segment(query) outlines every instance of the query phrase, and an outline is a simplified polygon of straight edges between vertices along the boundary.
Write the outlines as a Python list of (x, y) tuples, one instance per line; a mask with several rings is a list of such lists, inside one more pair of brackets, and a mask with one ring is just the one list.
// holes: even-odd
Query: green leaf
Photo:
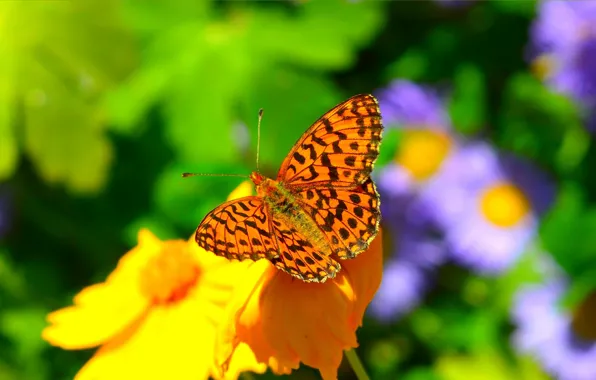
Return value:
[[(74, 103), (69, 106), (74, 107), (77, 111), (64, 108), (52, 107), (41, 107), (37, 111), (30, 110), (29, 117), (29, 127), (25, 131), (24, 138), (25, 148), (40, 173), (48, 183), (65, 183), (70, 190), (83, 193), (90, 193), (100, 190), (106, 181), (112, 159), (112, 148), (109, 141), (99, 129), (102, 124), (90, 119), (92, 111)], [(68, 114), (68, 120), (64, 119)]]
[(9, 298), (1, 294), (6, 293), (9, 297), (17, 299), (23, 299), (26, 295), (26, 282), (24, 276), (10, 259), (7, 251), (1, 248), (0, 249), (0, 311), (6, 307), (6, 302)]
[(469, 134), (477, 131), (482, 128), (486, 118), (486, 112), (485, 108), (486, 98), (485, 94), (486, 92), (483, 75), (479, 68), (473, 65), (465, 64), (458, 67), (454, 80), (454, 90), (448, 106), (452, 121), (457, 130)]
[(499, 127), (497, 131), (500, 144), (509, 149), (527, 156), (538, 158), (562, 172), (570, 171), (580, 163), (586, 152), (585, 132), (581, 132), (584, 128), (581, 122), (578, 108), (571, 100), (560, 94), (553, 93), (535, 78), (527, 74), (518, 74), (511, 79), (505, 92), (502, 110), (500, 114)]
[(509, 270), (494, 280), (495, 286), (493, 289), (493, 303), (497, 312), (504, 316), (509, 314), (513, 298), (518, 292), (521, 284), (536, 283), (543, 282), (554, 274), (544, 269), (552, 266), (552, 257), (542, 249), (532, 245), (520, 258), (516, 264)]
[[(0, 133), (6, 145), (5, 156), (0, 162), (1, 175), (6, 176), (14, 166), (17, 149), (8, 125), (19, 123), (23, 125), (23, 151), (28, 154), (42, 178), (51, 183), (64, 183), (69, 190), (82, 193), (99, 191), (105, 183), (111, 159), (111, 146), (104, 133), (104, 122), (101, 98), (105, 91), (126, 74), (132, 65), (134, 51), (130, 38), (117, 20), (117, 1), (86, 1), (82, 2), (1, 2), (0, 11), (4, 16), (0, 29), (0, 37), (5, 43), (0, 58), (0, 68), (3, 81), (1, 92), (3, 107), (22, 102), (23, 120), (15, 120), (11, 110), (0, 110)], [(31, 26), (23, 29), (23, 25)]]
[[(16, 137), (16, 131), (14, 109), (15, 105), (14, 82), (14, 61), (8, 59), (0, 60), (0, 70), (3, 79), (0, 83), (0, 177), (0, 181), (10, 177), (16, 169), (19, 155), (19, 148)], [(6, 56), (4, 50), (7, 44), (0, 44), (0, 56)]]
[[(182, 178), (180, 173), (190, 171), (188, 166), (178, 163), (163, 171), (155, 184), (154, 193), (158, 214), (183, 227), (187, 230), (189, 237), (207, 213), (225, 201), (231, 191), (242, 182), (243, 178), (227, 177), (223, 176)], [(228, 174), (240, 174), (245, 170), (239, 166), (229, 165), (204, 165), (193, 166), (193, 170), (201, 173)]]
[[(293, 71), (301, 68), (336, 69), (344, 68), (352, 64), (357, 48), (369, 40), (382, 24), (382, 5), (372, 2), (350, 4), (337, 0), (321, 2), (309, 2), (300, 6), (292, 13), (285, 7), (249, 7), (241, 3), (230, 3), (231, 12), (222, 12), (208, 19), (210, 5), (201, 12), (194, 9), (188, 12), (176, 11), (177, 6), (186, 9), (184, 3), (175, 3), (165, 7), (156, 6), (154, 12), (164, 12), (168, 21), (160, 25), (158, 16), (151, 15), (151, 6), (143, 8), (143, 12), (128, 12), (147, 33), (148, 42), (142, 67), (119, 89), (111, 95), (108, 102), (111, 120), (119, 132), (128, 133), (135, 131), (141, 118), (152, 105), (162, 101), (167, 127), (167, 138), (183, 161), (198, 163), (203, 160), (232, 161), (235, 152), (230, 141), (230, 127), (238, 120), (237, 105), (252, 95), (251, 90), (262, 93), (269, 89), (301, 92), (297, 98), (303, 98), (303, 93), (310, 90), (309, 98), (321, 97), (321, 102), (328, 100), (325, 95), (298, 83), (275, 82), (284, 79), (277, 76), (280, 71), (292, 79)], [(283, 99), (284, 93), (273, 93), (266, 95)], [(292, 108), (291, 99), (286, 99), (285, 108)], [(250, 121), (254, 120), (255, 109), (250, 108)]]
[(387, 82), (395, 78), (408, 79), (412, 81), (421, 80), (426, 72), (428, 71), (429, 65), (429, 60), (425, 53), (420, 48), (412, 48), (400, 55), (400, 57), (395, 62), (388, 67), (387, 72), (384, 76)]
[(373, 377), (376, 378), (386, 376), (395, 370), (401, 361), (403, 361), (403, 354), (399, 346), (398, 342), (387, 339), (375, 342), (368, 353), (367, 358), (367, 362), (371, 368)]
[(261, 128), (261, 162), (266, 174), (272, 176), (276, 175), (282, 161), (305, 131), (321, 116), (337, 104), (344, 100), (333, 84), (321, 75), (282, 68), (278, 68), (267, 73), (257, 82), (261, 84), (256, 91), (247, 94), (243, 102), (244, 118), (250, 131), (252, 148), (256, 149), (257, 138), (256, 119), (258, 109), (263, 107), (264, 113)]
[(572, 280), (562, 301), (564, 307), (569, 310), (577, 310), (578, 305), (586, 300), (587, 296), (596, 290), (596, 268), (589, 268)]
[(486, 380), (507, 380), (511, 379), (511, 374), (503, 358), (495, 354), (478, 354), (469, 356), (461, 355), (446, 355), (439, 358), (435, 365), (436, 372), (440, 375), (443, 380), (465, 380), (479, 378)]
[(378, 159), (375, 166), (378, 167), (383, 167), (391, 162), (395, 160), (396, 155), (400, 141), (403, 135), (403, 130), (394, 128), (386, 128), (383, 133), (383, 141), (380, 150)]
[(490, 0), (499, 11), (522, 15), (523, 16), (533, 15), (536, 10), (536, 1), (534, 0), (515, 1), (507, 0)]
[(22, 368), (23, 378), (32, 379), (45, 379), (44, 373), (47, 364), (41, 359), (43, 350), (47, 347), (47, 343), (40, 338), (42, 329), (46, 326), (45, 318), (47, 314), (46, 310), (34, 308), (23, 308), (19, 309), (10, 309), (4, 310), (0, 316), (1, 333), (10, 340), (13, 346), (13, 354), (17, 359), (18, 367)]
[(512, 379), (527, 380), (547, 380), (548, 378), (537, 366), (526, 361), (520, 361), (520, 363), (512, 363), (506, 359), (495, 350), (487, 350), (487, 351), (471, 355), (446, 355), (439, 358), (435, 365), (436, 372), (440, 375), (442, 380), (462, 380), (473, 379), (494, 380), (508, 380)]
[[(379, 2), (364, 1), (354, 3), (338, 0), (329, 1), (309, 1), (300, 6), (296, 13), (298, 17), (288, 16), (284, 17), (271, 13), (255, 25), (254, 31), (259, 33), (256, 40), (266, 45), (268, 50), (282, 61), (299, 62), (303, 65), (317, 68), (332, 69), (338, 69), (347, 67), (353, 63), (355, 48), (365, 45), (383, 25), (383, 4)], [(309, 48), (296, 48), (303, 45)]]
[(440, 376), (431, 368), (415, 368), (403, 374), (403, 376), (398, 377), (402, 380), (443, 380), (441, 376)]
[(561, 189), (557, 201), (551, 211), (545, 218), (541, 230), (541, 234), (545, 247), (568, 274), (574, 278), (581, 275), (592, 268), (596, 258), (596, 219), (596, 208), (587, 208), (582, 192), (577, 186), (570, 184)]
[(147, 229), (153, 233), (157, 237), (161, 240), (174, 239), (181, 238), (171, 224), (168, 219), (163, 216), (155, 215), (143, 215), (136, 219), (127, 226), (126, 227), (123, 232), (123, 239), (127, 244), (128, 246), (133, 247), (138, 244), (138, 234), (141, 229)]

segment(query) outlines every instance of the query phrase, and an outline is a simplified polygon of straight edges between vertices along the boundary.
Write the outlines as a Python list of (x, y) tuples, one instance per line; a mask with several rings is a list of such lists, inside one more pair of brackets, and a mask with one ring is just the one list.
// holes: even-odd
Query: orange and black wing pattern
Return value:
[(195, 239), (199, 246), (206, 250), (229, 259), (243, 260), (248, 259), (256, 261), (265, 258), (269, 260), (278, 268), (306, 282), (323, 282), (328, 278), (332, 278), (340, 268), (339, 264), (328, 256), (318, 253), (309, 240), (293, 228), (278, 220), (271, 218), (266, 206), (260, 197), (252, 196), (225, 203), (208, 214), (196, 230)]
[(196, 230), (195, 239), (200, 247), (217, 255), (232, 259), (243, 260), (247, 259), (256, 260), (263, 258), (272, 259), (278, 256), (278, 248), (271, 226), (270, 217), (261, 197), (251, 196), (223, 203), (207, 215)]
[(311, 187), (344, 188), (353, 188), (363, 183), (368, 179), (379, 153), (382, 129), (381, 115), (377, 101), (372, 95), (363, 94), (355, 96), (338, 105), (317, 120), (304, 134), (295, 145), (284, 161), (278, 174), (277, 180), (281, 182), (289, 189), (302, 189)]
[(342, 259), (350, 259), (367, 249), (378, 231), (381, 217), (380, 210), (380, 199), (373, 181), (369, 177), (367, 181), (353, 189), (341, 189), (328, 188), (303, 190), (300, 194), (300, 204), (307, 214), (311, 216), (319, 228), (325, 235), (331, 246), (332, 252)]
[(341, 269), (340, 265), (332, 258), (318, 251), (309, 239), (301, 234), (294, 228), (279, 220), (273, 218), (272, 223), (272, 229), (279, 248), (279, 256), (271, 260), (276, 267), (306, 282), (324, 282), (329, 278), (334, 278), (336, 273)]

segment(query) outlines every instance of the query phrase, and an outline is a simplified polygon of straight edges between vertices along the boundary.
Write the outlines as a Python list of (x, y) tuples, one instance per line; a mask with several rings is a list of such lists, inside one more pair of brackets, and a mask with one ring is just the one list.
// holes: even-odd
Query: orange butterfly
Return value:
[(357, 95), (333, 108), (315, 122), (300, 138), (282, 164), (276, 180), (264, 177), (258, 171), (251, 174), (250, 178), (256, 186), (257, 195), (226, 202), (209, 213), (197, 228), (195, 238), (200, 247), (229, 259), (250, 260), (268, 259), (278, 268), (306, 282), (322, 282), (334, 277), (341, 265), (333, 258), (348, 259), (353, 258), (365, 250), (378, 233), (380, 220), (380, 199), (370, 175), (379, 153), (382, 125), (378, 103), (372, 95)]

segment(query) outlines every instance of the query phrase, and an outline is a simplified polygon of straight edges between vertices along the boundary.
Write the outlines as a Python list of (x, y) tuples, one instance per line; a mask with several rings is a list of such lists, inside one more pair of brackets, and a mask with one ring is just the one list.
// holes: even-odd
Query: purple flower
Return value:
[(429, 208), (426, 214), (434, 217), (434, 221), (443, 231), (449, 252), (454, 260), (483, 274), (498, 274), (513, 264), (536, 234), (539, 216), (550, 206), (554, 197), (554, 187), (545, 174), (524, 161), (508, 156), (500, 155), (487, 144), (482, 142), (473, 142), (460, 147), (445, 163), (440, 173), (434, 177), (420, 193), (419, 208)]
[(572, 1), (548, 0), (541, 2), (538, 15), (531, 31), (531, 58), (537, 71), (553, 89), (570, 96), (584, 106), (589, 119), (591, 113), (590, 108), (596, 105), (596, 1)]
[(420, 302), (432, 284), (433, 280), (434, 269), (444, 261), (445, 251), (440, 241), (434, 240), (427, 230), (414, 228), (407, 225), (397, 227), (389, 225), (386, 231), (390, 231), (394, 241), (393, 252), (385, 264), (382, 282), (370, 306), (369, 313), (381, 321), (386, 322), (397, 320), (417, 306)]
[(390, 236), (392, 246), (391, 251), (385, 265), (382, 282), (369, 308), (369, 313), (381, 321), (388, 322), (397, 320), (417, 306), (429, 289), (433, 281), (433, 272), (445, 259), (446, 255), (444, 246), (430, 224), (424, 222), (431, 219), (421, 214), (416, 214), (414, 208), (418, 191), (418, 185), (405, 168), (396, 164), (390, 164), (382, 170), (377, 182), (379, 191), (381, 195), (381, 204), (386, 236)]
[(428, 181), (440, 171), (443, 163), (449, 156), (457, 145), (450, 129), (450, 122), (441, 100), (432, 90), (403, 80), (397, 80), (379, 94), (380, 105), (385, 122), (403, 129), (395, 160), (380, 171), (377, 180), (385, 229), (393, 239), (393, 251), (387, 260), (383, 280), (376, 297), (371, 304), (370, 313), (379, 319), (385, 321), (398, 319), (418, 304), (430, 286), (434, 269), (443, 262), (446, 256), (444, 247), (432, 225), (426, 222), (433, 219), (422, 211), (431, 210), (418, 205), (418, 194)]
[(536, 358), (546, 371), (559, 380), (596, 380), (596, 341), (583, 338), (576, 333), (572, 326), (572, 314), (561, 307), (560, 302), (567, 289), (566, 283), (561, 278), (545, 284), (528, 286), (520, 290), (516, 297), (512, 310), (512, 319), (517, 328), (513, 336), (513, 345), (519, 352), (531, 355)]
[(432, 89), (404, 80), (395, 80), (386, 88), (380, 91), (378, 95), (381, 110), (385, 124), (402, 129), (402, 134), (395, 158), (394, 167), (390, 168), (388, 174), (382, 174), (383, 177), (394, 176), (393, 182), (400, 180), (400, 184), (394, 183), (397, 187), (388, 186), (386, 190), (390, 192), (401, 191), (412, 192), (439, 171), (442, 164), (457, 146), (457, 139), (452, 133), (450, 120), (440, 97)]
[(412, 82), (404, 80), (395, 80), (385, 89), (379, 91), (378, 96), (381, 112), (383, 116), (384, 123), (389, 126), (395, 125), (407, 128), (417, 127), (430, 128), (436, 128), (444, 130), (450, 129), (451, 124), (450, 119), (441, 99), (436, 92), (430, 88), (418, 85)]
[(382, 282), (368, 310), (371, 315), (384, 322), (388, 322), (397, 320), (417, 306), (421, 300), (428, 286), (427, 276), (420, 268), (406, 261), (396, 260), (392, 260), (385, 265)]
[(431, 219), (415, 213), (412, 207), (415, 203), (417, 192), (416, 183), (404, 168), (396, 164), (390, 164), (383, 169), (377, 182), (381, 198), (381, 205), (386, 235), (391, 237), (392, 250), (385, 264), (383, 279), (380, 287), (369, 309), (370, 314), (380, 320), (385, 322), (397, 320), (417, 306), (428, 290), (431, 284), (434, 269), (442, 263), (446, 256), (444, 247), (431, 226), (424, 222)]
[(418, 224), (427, 219), (424, 214), (418, 214), (412, 207), (419, 191), (424, 187), (426, 182), (440, 171), (443, 164), (457, 147), (457, 141), (451, 130), (451, 123), (442, 101), (432, 89), (404, 80), (395, 80), (385, 89), (379, 91), (379, 101), (385, 123), (389, 123), (402, 129), (402, 134), (394, 162), (383, 168), (377, 180), (382, 198), (382, 210), (385, 220), (390, 220)]

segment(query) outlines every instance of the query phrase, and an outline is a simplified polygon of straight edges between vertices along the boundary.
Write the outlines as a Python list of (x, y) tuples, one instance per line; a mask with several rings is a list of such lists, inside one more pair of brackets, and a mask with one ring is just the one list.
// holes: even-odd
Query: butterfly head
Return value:
[(258, 186), (263, 182), (264, 178), (261, 174), (255, 171), (250, 174), (250, 178), (253, 183), (257, 186)]
[(260, 173), (255, 171), (251, 173), (250, 178), (255, 185), (258, 196), (265, 197), (270, 197), (274, 194), (277, 194), (279, 191), (279, 186), (277, 182), (260, 174)]

